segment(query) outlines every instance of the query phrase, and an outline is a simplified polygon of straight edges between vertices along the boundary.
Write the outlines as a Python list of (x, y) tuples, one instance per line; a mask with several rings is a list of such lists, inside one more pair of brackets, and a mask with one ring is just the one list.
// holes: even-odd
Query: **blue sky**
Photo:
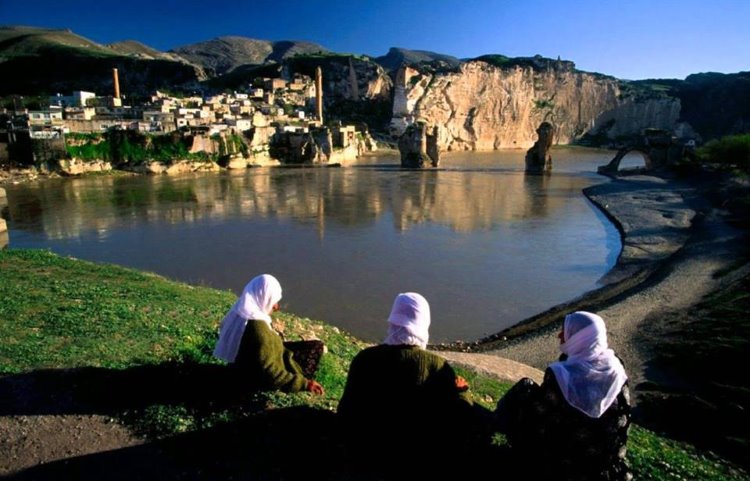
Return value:
[(580, 69), (608, 74), (625, 79), (662, 78), (682, 78), (691, 73), (711, 71), (727, 73), (750, 70), (750, 0), (677, 1), (643, 0), (520, 1), (490, 0), (350, 0), (346, 1), (188, 0), (38, 0), (30, 1), (0, 0), (0, 23), (66, 28), (100, 43), (132, 39), (163, 50), (224, 35), (236, 35), (269, 40), (307, 40), (319, 43), (332, 50), (381, 56), (392, 46), (435, 51), (463, 58), (495, 53), (511, 56), (530, 56), (535, 54), (572, 60)]

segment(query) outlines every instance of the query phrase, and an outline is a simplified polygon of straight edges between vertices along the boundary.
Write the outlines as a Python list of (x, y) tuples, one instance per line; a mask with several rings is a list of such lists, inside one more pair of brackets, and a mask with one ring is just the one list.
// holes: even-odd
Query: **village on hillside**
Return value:
[[(50, 96), (47, 108), (33, 110), (17, 106), (0, 110), (0, 162), (9, 160), (21, 165), (53, 164), (68, 156), (73, 158), (58, 163), (63, 173), (76, 174), (82, 169), (110, 170), (90, 161), (109, 161), (121, 164), (137, 164), (148, 169), (164, 169), (142, 159), (114, 158), (100, 159), (84, 158), (87, 162), (78, 162), (76, 147), (102, 142), (106, 135), (125, 135), (131, 142), (149, 144), (145, 139), (169, 135), (183, 145), (184, 149), (173, 149), (177, 156), (187, 153), (191, 159), (216, 160), (226, 168), (244, 168), (255, 165), (300, 164), (339, 164), (353, 161), (365, 151), (374, 151), (376, 147), (365, 126), (342, 125), (339, 121), (323, 125), (322, 80), (320, 71), (316, 82), (308, 76), (296, 74), (289, 80), (278, 78), (255, 78), (245, 89), (205, 96), (198, 95), (178, 96), (156, 90), (146, 101), (129, 103), (127, 98), (121, 95), (117, 68), (113, 70), (113, 92), (109, 95), (80, 91)], [(166, 159), (155, 157), (169, 165), (186, 159)], [(205, 170), (205, 164), (202, 169), (193, 167), (188, 170)]]

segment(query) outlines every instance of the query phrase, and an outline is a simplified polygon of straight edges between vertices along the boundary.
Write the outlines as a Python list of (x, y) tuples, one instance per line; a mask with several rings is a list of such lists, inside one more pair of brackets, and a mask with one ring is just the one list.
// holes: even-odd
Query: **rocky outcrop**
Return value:
[(215, 162), (196, 162), (185, 160), (180, 160), (168, 164), (156, 161), (148, 162), (134, 166), (126, 166), (125, 169), (136, 173), (176, 175), (194, 172), (212, 172), (219, 171), (220, 167)]
[(440, 127), (441, 134), (438, 144), (442, 150), (489, 150), (501, 148), (530, 148), (536, 139), (536, 128), (543, 120), (555, 124), (554, 143), (568, 143), (590, 129), (599, 115), (618, 106), (618, 81), (612, 78), (565, 69), (550, 68), (546, 70), (517, 66), (510, 69), (504, 69), (479, 61), (464, 63), (457, 72), (426, 73), (407, 67), (397, 73), (394, 94), (393, 117), (391, 125), (392, 133), (401, 134), (409, 123), (420, 120)]
[(422, 123), (418, 123), (413, 125), (408, 126), (404, 132), (399, 138), (398, 143), (401, 159), (401, 166), (405, 168), (423, 168), (428, 161), (433, 167), (437, 167), (439, 163), (439, 149), (437, 144), (439, 135), (438, 131), (438, 127), (428, 128), (426, 124)]
[(396, 74), (394, 86), (393, 115), (390, 126), (391, 135), (400, 136), (410, 124), (420, 121), (441, 127), (438, 145), (441, 150), (490, 150), (504, 148), (529, 148), (536, 141), (536, 127), (545, 121), (554, 125), (553, 144), (570, 144), (586, 134), (599, 134), (604, 140), (639, 135), (648, 127), (673, 131), (691, 132), (690, 126), (680, 122), (681, 100), (667, 96), (656, 98), (633, 98), (623, 93), (620, 80), (598, 74), (576, 71), (572, 62), (546, 61), (515, 62), (504, 67), (483, 61), (471, 61), (461, 64), (458, 69), (441, 70), (403, 66)]
[(528, 150), (525, 158), (526, 172), (533, 173), (539, 173), (551, 171), (552, 167), (552, 159), (549, 152), (551, 148), (553, 140), (553, 135), (554, 127), (548, 122), (542, 122), (536, 131), (538, 135), (538, 139), (532, 147)]
[(71, 176), (75, 176), (90, 173), (95, 173), (108, 172), (112, 170), (112, 166), (110, 162), (100, 160), (96, 161), (85, 161), (75, 158), (70, 159), (61, 159), (58, 164), (60, 172), (64, 175)]
[(225, 167), (230, 170), (239, 169), (246, 169), (248, 166), (247, 158), (246, 160), (242, 155), (234, 155), (229, 158)]
[(681, 103), (679, 99), (667, 97), (663, 98), (639, 100), (627, 99), (616, 108), (601, 113), (594, 121), (589, 131), (594, 134), (603, 134), (610, 139), (616, 139), (641, 134), (645, 129), (653, 128), (671, 131), (678, 126), (681, 110)]

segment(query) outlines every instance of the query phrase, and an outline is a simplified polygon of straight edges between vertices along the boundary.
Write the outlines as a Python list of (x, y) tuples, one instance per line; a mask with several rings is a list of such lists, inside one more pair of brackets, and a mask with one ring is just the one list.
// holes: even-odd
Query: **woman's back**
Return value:
[(519, 395), (517, 414), (513, 419), (509, 419), (505, 430), (512, 447), (522, 455), (525, 462), (531, 463), (559, 479), (621, 480), (630, 478), (625, 463), (626, 445), (630, 423), (630, 399), (627, 383), (623, 386), (614, 403), (598, 418), (590, 417), (571, 406), (564, 397), (552, 371), (548, 368), (541, 386), (529, 383), (514, 388), (523, 393)]

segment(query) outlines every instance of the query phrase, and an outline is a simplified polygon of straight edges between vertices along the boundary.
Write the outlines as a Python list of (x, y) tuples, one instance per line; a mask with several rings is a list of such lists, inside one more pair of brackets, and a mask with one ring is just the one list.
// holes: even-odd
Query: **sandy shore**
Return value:
[[(585, 194), (606, 213), (619, 228), (623, 239), (623, 249), (616, 265), (602, 280), (605, 286), (569, 303), (554, 308), (482, 342), (465, 347), (483, 354), (440, 352), (447, 358), (461, 364), (476, 365), (504, 379), (516, 380), (524, 371), (504, 362), (505, 358), (542, 370), (559, 355), (557, 334), (563, 314), (578, 309), (583, 309), (599, 313), (607, 322), (610, 345), (624, 361), (633, 387), (646, 380), (646, 366), (654, 354), (635, 340), (643, 321), (653, 322), (662, 313), (688, 309), (698, 303), (708, 294), (738, 278), (750, 274), (750, 264), (737, 264), (745, 249), (745, 233), (730, 226), (726, 221), (724, 212), (711, 207), (695, 186), (671, 180), (641, 175), (621, 178), (587, 189)], [(498, 357), (499, 361), (487, 362), (486, 355)]]

